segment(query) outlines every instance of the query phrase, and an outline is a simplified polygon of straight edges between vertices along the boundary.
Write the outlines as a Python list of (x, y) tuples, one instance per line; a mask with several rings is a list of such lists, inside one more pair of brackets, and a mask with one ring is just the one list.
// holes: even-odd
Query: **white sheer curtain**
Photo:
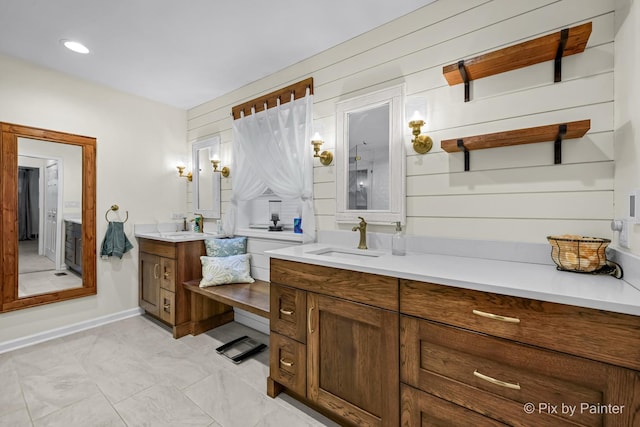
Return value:
[(239, 202), (251, 200), (261, 195), (268, 187), (281, 199), (300, 199), (302, 210), (303, 242), (315, 241), (315, 219), (313, 209), (313, 156), (311, 142), (313, 95), (308, 94), (302, 98), (256, 113), (233, 121), (233, 157), (232, 162), (233, 180), (231, 206), (224, 222), (224, 232), (229, 235), (235, 234), (237, 213)]

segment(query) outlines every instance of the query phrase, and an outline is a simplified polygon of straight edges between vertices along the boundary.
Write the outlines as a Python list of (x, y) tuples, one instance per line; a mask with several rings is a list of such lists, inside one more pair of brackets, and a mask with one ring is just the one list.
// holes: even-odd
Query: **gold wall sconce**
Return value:
[(213, 172), (217, 172), (221, 173), (222, 176), (226, 178), (230, 175), (230, 168), (226, 166), (225, 166), (220, 169), (218, 169), (221, 161), (217, 158), (214, 158), (210, 160), (212, 164), (213, 168)]
[(180, 177), (186, 178), (190, 183), (192, 180), (192, 172), (189, 172), (189, 173), (185, 175), (184, 172), (185, 166), (183, 165), (179, 165), (177, 166), (179, 177)]
[(418, 111), (415, 111), (414, 115), (411, 118), (408, 125), (412, 130), (413, 137), (412, 142), (414, 151), (415, 151), (419, 154), (424, 154), (428, 152), (432, 149), (433, 143), (432, 139), (430, 136), (421, 133), (421, 129), (425, 122), (421, 117)]
[(314, 158), (319, 158), (321, 164), (325, 166), (329, 166), (333, 160), (333, 154), (326, 150), (319, 153), (321, 146), (324, 142), (318, 132), (316, 132), (313, 137), (311, 142), (314, 148)]

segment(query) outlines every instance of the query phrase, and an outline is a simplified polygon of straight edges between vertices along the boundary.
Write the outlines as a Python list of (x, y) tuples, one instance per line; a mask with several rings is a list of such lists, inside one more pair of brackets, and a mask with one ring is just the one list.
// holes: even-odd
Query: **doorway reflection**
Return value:
[(77, 189), (82, 180), (81, 169), (77, 165), (81, 165), (81, 148), (77, 146), (67, 146), (57, 143), (19, 138), (18, 179), (18, 298), (82, 287), (81, 271), (73, 271), (66, 258), (66, 253), (69, 249), (68, 232), (68, 221), (80, 221), (81, 193)]

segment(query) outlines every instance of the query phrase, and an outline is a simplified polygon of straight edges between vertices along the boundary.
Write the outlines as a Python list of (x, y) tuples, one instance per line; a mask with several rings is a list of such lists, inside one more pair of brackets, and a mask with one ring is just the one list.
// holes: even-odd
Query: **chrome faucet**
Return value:
[(359, 225), (352, 228), (352, 231), (360, 231), (360, 239), (358, 247), (358, 249), (362, 249), (366, 250), (367, 249), (366, 238), (366, 230), (367, 224), (363, 217), (357, 217), (361, 220), (359, 224)]

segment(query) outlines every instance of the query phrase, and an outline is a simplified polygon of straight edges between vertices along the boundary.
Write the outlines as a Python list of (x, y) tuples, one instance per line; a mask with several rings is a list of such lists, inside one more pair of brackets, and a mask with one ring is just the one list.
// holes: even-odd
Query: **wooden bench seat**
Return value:
[(185, 282), (181, 285), (191, 294), (191, 310), (190, 331), (193, 336), (234, 320), (233, 306), (265, 318), (269, 318), (269, 282), (257, 280), (253, 283), (239, 283), (215, 286), (203, 288), (199, 287), (200, 279)]

